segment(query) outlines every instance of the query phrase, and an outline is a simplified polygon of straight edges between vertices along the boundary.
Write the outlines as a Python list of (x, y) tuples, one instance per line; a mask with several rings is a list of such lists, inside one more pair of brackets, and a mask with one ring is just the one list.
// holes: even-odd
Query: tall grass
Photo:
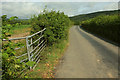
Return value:
[(97, 35), (109, 40), (111, 40), (111, 41), (116, 43), (119, 44), (120, 43), (119, 36), (120, 31), (119, 33), (120, 27), (120, 16), (116, 14), (114, 15), (103, 15), (87, 20), (82, 22), (81, 24), (83, 29), (84, 29), (92, 33), (97, 34)]

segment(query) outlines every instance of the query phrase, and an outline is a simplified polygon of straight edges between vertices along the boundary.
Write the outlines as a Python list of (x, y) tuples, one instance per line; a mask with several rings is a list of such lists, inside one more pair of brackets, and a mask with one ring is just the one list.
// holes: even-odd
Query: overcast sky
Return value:
[[(37, 3), (37, 0), (32, 1), (32, 0), (27, 1), (23, 0), (21, 3), (20, 0), (17, 0), (16, 2), (12, 0), (3, 0), (2, 3), (2, 15), (5, 14), (9, 16), (7, 17), (14, 16), (18, 16), (20, 18), (30, 18), (32, 15), (41, 13), (43, 10), (45, 6), (46, 5), (47, 5), (47, 9), (49, 10), (53, 9), (51, 10), (56, 10), (56, 11), (60, 10), (60, 11), (65, 13), (66, 15), (71, 16), (82, 14), (84, 14), (100, 11), (113, 10), (117, 10), (118, 8), (118, 0), (108, 0), (105, 2), (98, 2), (94, 0), (90, 2), (89, 0), (88, 0), (89, 2), (85, 1), (87, 2), (82, 2), (82, 0), (81, 1), (80, 3), (80, 1), (72, 2), (74, 0), (69, 0), (69, 2), (59, 2), (55, 1), (57, 2), (52, 1), (52, 2), (45, 0), (43, 2), (39, 2), (39, 0)], [(1, 11), (1, 6), (0, 9)]]

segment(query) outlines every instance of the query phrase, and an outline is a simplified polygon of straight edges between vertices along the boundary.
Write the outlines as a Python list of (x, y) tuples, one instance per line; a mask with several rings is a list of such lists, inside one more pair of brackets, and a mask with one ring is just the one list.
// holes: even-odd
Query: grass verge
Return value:
[(28, 77), (33, 78), (54, 78), (54, 74), (53, 74), (56, 68), (57, 64), (58, 64), (60, 59), (63, 55), (63, 54), (66, 49), (68, 45), (68, 40), (64, 40), (64, 41), (59, 42), (61, 43), (55, 44), (54, 45), (50, 47), (46, 47), (44, 51), (43, 53), (42, 51), (42, 54), (41, 59), (42, 59), (38, 64), (34, 70), (29, 71), (28, 76)]

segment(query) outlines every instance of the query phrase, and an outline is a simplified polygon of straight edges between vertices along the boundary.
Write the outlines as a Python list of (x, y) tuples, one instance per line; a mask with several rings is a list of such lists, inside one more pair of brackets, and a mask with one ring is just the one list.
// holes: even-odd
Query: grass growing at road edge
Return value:
[(64, 41), (59, 42), (61, 43), (55, 44), (54, 45), (50, 47), (46, 47), (44, 51), (43, 53), (42, 51), (42, 58), (41, 56), (42, 59), (38, 64), (35, 69), (30, 71), (28, 75), (30, 75), (27, 77), (34, 78), (54, 78), (54, 74), (53, 74), (56, 68), (56, 67), (59, 63), (59, 61), (63, 55), (63, 54), (66, 49), (68, 45), (68, 40), (64, 40)]

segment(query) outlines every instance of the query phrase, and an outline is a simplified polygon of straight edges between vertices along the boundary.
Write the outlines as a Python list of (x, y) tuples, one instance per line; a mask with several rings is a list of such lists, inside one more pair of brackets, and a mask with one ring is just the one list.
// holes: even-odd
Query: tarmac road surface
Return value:
[(69, 46), (64, 55), (61, 61), (60, 60), (60, 64), (57, 68), (55, 75), (56, 78), (117, 78), (118, 76), (118, 47), (96, 37), (91, 34), (88, 33), (83, 30), (78, 26), (74, 26), (70, 29), (69, 42)]

